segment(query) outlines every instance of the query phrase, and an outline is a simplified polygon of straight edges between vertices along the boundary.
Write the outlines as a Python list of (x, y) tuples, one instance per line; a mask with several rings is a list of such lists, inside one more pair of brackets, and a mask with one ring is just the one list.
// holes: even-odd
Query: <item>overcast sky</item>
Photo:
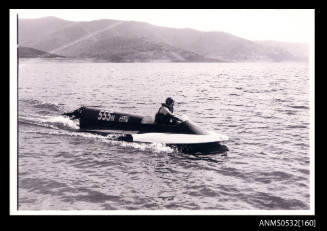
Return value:
[(156, 25), (177, 28), (191, 28), (203, 31), (224, 31), (249, 40), (271, 40), (291, 42), (312, 42), (314, 38), (314, 10), (310, 9), (298, 9), (292, 10), (288, 9), (274, 10), (267, 10), (259, 9), (247, 10), (243, 9), (235, 10), (229, 10), (225, 9), (219, 10), (209, 9), (205, 10), (185, 9), (165, 9), (146, 9), (142, 10), (138, 9), (134, 9), (90, 10), (62, 10), (64, 9), (52, 10), (38, 9), (36, 10), (17, 10), (19, 18), (37, 18), (49, 16), (53, 16), (68, 20), (77, 21), (89, 21), (99, 19), (108, 19), (129, 20), (147, 22)]

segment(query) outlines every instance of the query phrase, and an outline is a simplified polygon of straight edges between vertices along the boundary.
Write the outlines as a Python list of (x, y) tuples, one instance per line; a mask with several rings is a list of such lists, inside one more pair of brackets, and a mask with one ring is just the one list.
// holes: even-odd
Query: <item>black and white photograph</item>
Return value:
[(10, 9), (10, 212), (15, 215), (54, 214), (75, 215), (252, 215), (313, 215), (315, 210), (314, 197), (314, 154), (314, 9)]

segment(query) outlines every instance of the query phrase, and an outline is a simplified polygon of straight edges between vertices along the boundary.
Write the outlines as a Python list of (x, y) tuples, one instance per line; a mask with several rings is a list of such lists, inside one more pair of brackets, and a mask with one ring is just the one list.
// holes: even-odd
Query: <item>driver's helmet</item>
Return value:
[(169, 105), (175, 104), (174, 103), (175, 101), (170, 97), (169, 96), (166, 100), (166, 104)]

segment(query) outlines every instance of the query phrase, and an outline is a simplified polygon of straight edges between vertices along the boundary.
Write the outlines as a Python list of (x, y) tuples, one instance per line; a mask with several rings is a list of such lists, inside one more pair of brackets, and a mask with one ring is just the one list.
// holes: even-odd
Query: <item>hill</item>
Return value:
[(274, 41), (257, 41), (257, 43), (262, 45), (266, 47), (270, 47), (273, 49), (282, 49), (288, 52), (293, 55), (294, 60), (304, 61), (308, 61), (309, 53), (309, 48), (308, 44), (302, 43), (293, 43)]
[(65, 56), (61, 56), (59, 55), (53, 54), (36, 49), (28, 47), (24, 47), (20, 46), (18, 49), (18, 57), (21, 58), (60, 58), (58, 57), (62, 58)]
[(84, 58), (82, 57), (101, 59), (109, 61), (126, 62), (145, 62), (162, 60), (174, 62), (214, 62), (225, 61), (229, 62), (248, 61), (296, 61), (301, 59), (295, 49), (290, 48), (294, 44), (276, 44), (272, 45), (264, 42), (252, 41), (238, 37), (228, 33), (222, 32), (204, 32), (191, 29), (179, 29), (156, 26), (147, 23), (128, 21), (109, 20), (109, 19), (86, 22), (74, 22), (51, 17), (36, 19), (19, 19), (19, 44), (52, 53), (75, 58)]

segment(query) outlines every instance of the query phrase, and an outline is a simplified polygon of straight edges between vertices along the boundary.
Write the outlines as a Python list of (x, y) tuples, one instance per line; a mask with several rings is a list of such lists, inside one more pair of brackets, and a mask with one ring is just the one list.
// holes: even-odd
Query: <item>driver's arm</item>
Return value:
[(166, 108), (164, 107), (163, 106), (160, 110), (160, 114), (161, 113), (165, 115), (168, 115), (174, 119), (174, 120), (179, 121), (183, 121), (177, 117)]

